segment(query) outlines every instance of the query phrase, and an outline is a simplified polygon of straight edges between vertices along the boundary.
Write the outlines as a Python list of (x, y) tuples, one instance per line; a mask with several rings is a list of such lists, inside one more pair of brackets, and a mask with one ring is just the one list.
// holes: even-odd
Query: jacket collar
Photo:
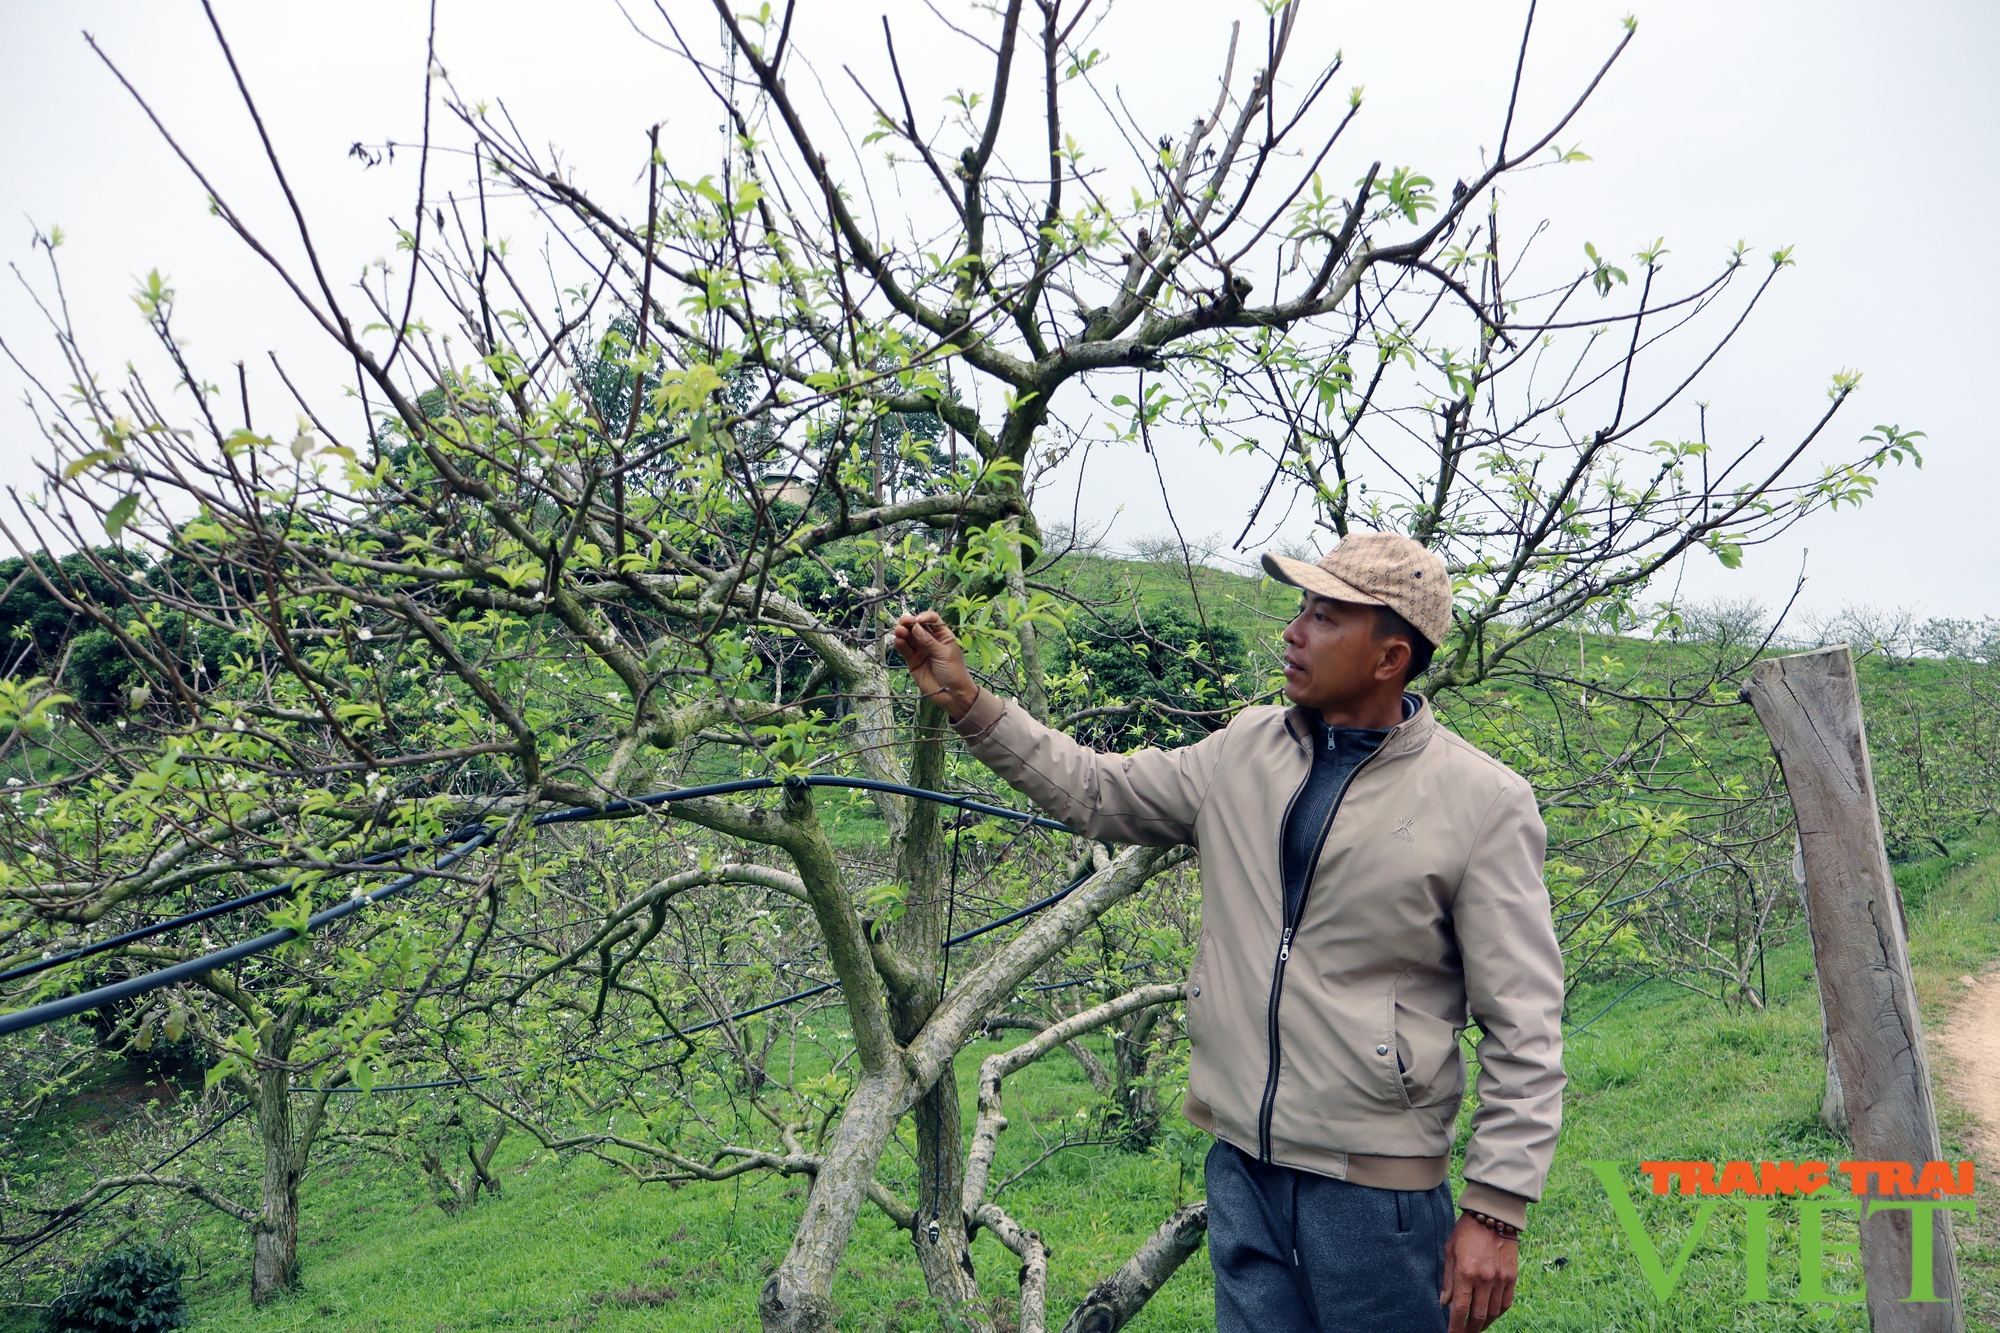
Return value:
[[(1437, 726), (1436, 718), (1427, 697), (1410, 690), (1409, 695), (1417, 699), (1418, 707), (1414, 713), (1391, 729), (1378, 752), (1382, 760), (1386, 761), (1423, 750)], [(1302, 706), (1293, 705), (1285, 712), (1285, 726), (1288, 734), (1301, 751), (1310, 756), (1311, 749), (1307, 739), (1315, 734), (1314, 714)]]

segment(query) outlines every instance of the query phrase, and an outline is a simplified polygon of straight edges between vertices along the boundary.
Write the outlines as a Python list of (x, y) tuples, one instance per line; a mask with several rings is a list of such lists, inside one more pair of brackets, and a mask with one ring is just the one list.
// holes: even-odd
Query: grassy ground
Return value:
[[(203, 1223), (201, 1274), (191, 1285), (197, 1327), (210, 1333), (318, 1329), (424, 1333), (482, 1329), (719, 1330), (752, 1328), (755, 1290), (781, 1251), (804, 1196), (796, 1182), (748, 1179), (739, 1187), (635, 1187), (596, 1162), (555, 1162), (520, 1145), (504, 1155), (506, 1194), (454, 1219), (439, 1212), (415, 1179), (354, 1162), (321, 1168), (304, 1190), (304, 1290), (268, 1311), (250, 1308), (240, 1231)], [(1819, 1022), (1805, 953), (1796, 946), (1766, 960), (1773, 1003), (1769, 1013), (1733, 1012), (1657, 983), (1622, 998), (1616, 985), (1576, 997), (1568, 1059), (1572, 1078), (1561, 1150), (1524, 1255), (1519, 1302), (1506, 1327), (1547, 1331), (1864, 1329), (1855, 1306), (1745, 1305), (1741, 1210), (1723, 1208), (1668, 1303), (1655, 1303), (1585, 1161), (1842, 1159), (1843, 1147), (1819, 1126)], [(1004, 1197), (1008, 1208), (1054, 1244), (1053, 1310), (1062, 1312), (1180, 1201), (1199, 1194), (1199, 1141), (1178, 1135), (1147, 1156), (1087, 1147), (1060, 1153)], [(1961, 976), (2000, 956), (2000, 841), (1906, 869), (1913, 950), (1928, 1022), (1939, 1023)], [(903, 1237), (873, 1213), (864, 1215), (836, 1292), (846, 1328), (881, 1331), (937, 1328)], [(1010, 1083), (1011, 1129), (1002, 1173), (1024, 1163), (1090, 1096), (1074, 1063), (1057, 1056)], [(1210, 1327), (1206, 1256), (1193, 1260), (1131, 1327), (1142, 1332)], [(1976, 1327), (2000, 1318), (2000, 1235), (1985, 1224), (1960, 1238)], [(1773, 1228), (1772, 1293), (1782, 1299), (1797, 1294), (1798, 1242), (1793, 1217), (1781, 1205)], [(1692, 1212), (1677, 1196), (1639, 1201), (1653, 1240), (1672, 1257)], [(974, 1255), (989, 1291), (1011, 1295), (1012, 1258), (983, 1238)], [(1946, 1109), (1947, 1157), (1964, 1156), (1962, 1120)], [(983, 1045), (966, 1052), (958, 1071), (968, 1091)], [(1853, 1289), (1838, 1260), (1827, 1266), (1833, 1289)]]

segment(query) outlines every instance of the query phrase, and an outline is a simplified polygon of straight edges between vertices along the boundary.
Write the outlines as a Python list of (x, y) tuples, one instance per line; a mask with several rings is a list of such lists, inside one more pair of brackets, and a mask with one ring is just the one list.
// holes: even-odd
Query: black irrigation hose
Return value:
[[(840, 983), (833, 981), (720, 1018), (679, 1030), (678, 1037), (690, 1037), (731, 1022), (746, 1019), (839, 989)], [(1061, 901), (1090, 877), (1091, 871), (1051, 896), (1016, 912), (945, 941), (945, 948), (953, 947)], [(130, 1187), (122, 1187), (25, 1247), (0, 1260), (2, 1270), (81, 1223), (87, 1215), (104, 1207)], [(368, 1091), (375, 1093), (428, 1090), (467, 1086), (506, 1075), (486, 1074), (452, 1079), (375, 1086)], [(219, 1121), (154, 1165), (148, 1174), (155, 1174), (232, 1122), (254, 1103), (246, 1099)], [(294, 1087), (294, 1093), (351, 1093), (363, 1090), (351, 1084), (330, 1088)], [(664, 1036), (641, 1041), (640, 1046), (661, 1044), (677, 1038)], [(209, 910), (209, 916), (231, 907), (228, 903)], [(1006, 812), (1020, 819), (1019, 812)]]
[[(197, 911), (24, 964), (0, 973), (0, 985), (185, 926), (195, 924), (285, 896), (294, 891), (294, 884), (287, 883), (211, 906)], [(364, 858), (354, 865), (367, 866), (388, 863), (411, 850), (405, 847)]]
[[(614, 802), (600, 810), (594, 807), (573, 807), (534, 818), (535, 825), (574, 822), (587, 818), (618, 817), (661, 802), (790, 785), (847, 787), (916, 796), (942, 804), (1066, 832), (1071, 831), (1057, 822), (963, 797), (868, 779), (813, 776), (795, 779), (753, 779), (678, 790)], [(287, 883), (12, 968), (0, 973), (0, 985), (147, 938), (286, 896), (295, 890), (295, 884)], [(414, 848), (406, 846), (363, 858), (357, 865), (380, 865), (408, 854)], [(476, 836), (479, 826), (469, 826), (441, 839), (439, 846)]]
[[(537, 827), (631, 816), (671, 802), (751, 791), (787, 788), (836, 787), (898, 794), (1035, 827), (1074, 833), (1056, 821), (962, 796), (870, 779), (815, 775), (806, 777), (747, 779), (672, 790), (607, 803), (603, 807), (579, 806), (538, 815), (529, 822)], [(0, 1036), (10, 1035), (187, 980), (299, 938), (299, 931), (287, 926), (199, 958), (0, 1016)], [(443, 855), (432, 870), (411, 872), (375, 890), (358, 894), (309, 918), (308, 931), (315, 930), (405, 890), (434, 872), (466, 858), (493, 838), (495, 830), (482, 826), (448, 835), (444, 844), (463, 840), (460, 847)], [(120, 940), (160, 933), (291, 892), (287, 884), (106, 941), (13, 969), (6, 977), (29, 975), (113, 947)], [(948, 942), (948, 947), (1060, 901), (1074, 885), (1038, 903)]]
[[(788, 780), (751, 780), (659, 793), (598, 808), (576, 807), (534, 818), (535, 826), (620, 816), (671, 801), (792, 785), (841, 787), (890, 792), (1056, 831), (1075, 832), (1058, 822), (963, 797), (873, 780), (815, 776)], [(299, 934), (288, 927), (188, 962), (74, 996), (0, 1016), (0, 1036), (24, 1030), (156, 989), (281, 945)], [(293, 891), (288, 883), (2, 973), (0, 982), (43, 971), (135, 941), (277, 898)], [(651, 1045), (691, 1036), (836, 990), (834, 981), (639, 1044)], [(408, 874), (370, 893), (359, 894), (309, 919), (308, 928), (314, 930), (402, 891), (428, 875), (421, 871)], [(1019, 910), (944, 941), (947, 950), (1050, 907), (1070, 895), (1096, 872), (1088, 871), (1063, 889)], [(123, 1187), (0, 1261), (0, 1270), (23, 1259), (123, 1194)], [(492, 838), (494, 831), (484, 827), (459, 831), (444, 841), (463, 840), (464, 846), (441, 857), (433, 870), (442, 869), (472, 854)], [(153, 1166), (153, 1175), (231, 1123), (254, 1103), (247, 1099), (220, 1120)], [(499, 1077), (493, 1074), (405, 1084), (377, 1085), (373, 1092), (429, 1090), (463, 1086)], [(368, 858), (364, 864), (385, 862), (405, 853), (406, 848)], [(360, 1092), (351, 1085), (332, 1089), (294, 1089), (299, 1092)]]
[(1647, 976), (1634, 984), (1601, 1009), (1583, 1024), (1572, 1027), (1568, 1035), (1572, 1037), (1579, 1035), (1610, 1011), (1639, 989), (1659, 978)]
[[(727, 1023), (746, 1019), (839, 989), (838, 981), (823, 984), (716, 1019), (636, 1043), (637, 1047), (657, 1045), (699, 1034)], [(946, 940), (943, 947), (951, 948), (1053, 905), (1066, 897), (1097, 872), (1091, 870), (1057, 892), (1022, 909)], [(464, 1086), (526, 1071), (517, 1069), (500, 1074), (488, 1074), (413, 1083), (373, 1086), (372, 1092), (412, 1091)], [(297, 1093), (347, 1093), (363, 1091), (352, 1084), (331, 1088), (294, 1088)], [(602, 1057), (570, 1057), (571, 1062)]]
[[(0, 1036), (10, 1035), (192, 979), (213, 970), (275, 948), (301, 937), (301, 931), (287, 926), (212, 953), (159, 970), (0, 1016)], [(355, 895), (308, 918), (307, 931), (316, 930), (406, 890), (433, 872), (419, 871), (404, 875), (375, 890)], [(433, 870), (441, 870), (466, 858), (492, 838), (494, 830), (482, 829), (458, 849), (442, 855)]]
[(957, 946), (1052, 906), (1066, 898), (1097, 872), (1093, 869), (1055, 893), (995, 920), (944, 940), (944, 947), (949, 948)]

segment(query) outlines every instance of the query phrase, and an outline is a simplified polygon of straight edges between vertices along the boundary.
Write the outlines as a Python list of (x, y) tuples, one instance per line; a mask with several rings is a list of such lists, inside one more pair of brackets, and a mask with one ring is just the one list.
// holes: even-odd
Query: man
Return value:
[[(1354, 534), (1316, 565), (1266, 554), (1265, 571), (1304, 593), (1300, 611), (1283, 633), (1285, 692), (1293, 707), (1251, 707), (1197, 745), (1102, 755), (1033, 720), (1018, 705), (979, 690), (950, 631), (933, 611), (899, 619), (893, 637), (921, 691), (942, 704), (973, 755), (1053, 816), (1090, 837), (1145, 845), (1194, 844), (1201, 852), (1203, 923), (1186, 996), (1191, 1065), (1184, 1114), (1216, 1137), (1205, 1166), (1219, 1333), (1431, 1329), (1478, 1333), (1511, 1305), (1527, 1207), (1542, 1191), (1560, 1125), (1563, 970), (1541, 873), (1546, 833), (1526, 781), (1437, 724), (1427, 700), (1407, 690), (1451, 625), (1451, 581), (1441, 558), (1397, 534)], [(1465, 1081), (1458, 1037), (1470, 1018), (1481, 1027), (1479, 1095), (1455, 1226), (1446, 1171)]]

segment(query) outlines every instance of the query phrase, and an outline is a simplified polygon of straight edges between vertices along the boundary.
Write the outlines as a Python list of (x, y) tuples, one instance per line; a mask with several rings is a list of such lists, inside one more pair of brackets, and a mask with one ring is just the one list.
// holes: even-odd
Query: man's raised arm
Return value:
[(900, 617), (893, 630), (895, 647), (907, 662), (920, 691), (941, 705), (974, 756), (1054, 818), (1091, 838), (1129, 844), (1164, 845), (1194, 842), (1194, 827), (1227, 732), (1218, 730), (1197, 744), (1172, 750), (1147, 749), (1127, 755), (1102, 754), (1033, 719), (1018, 704), (981, 690), (972, 678), (956, 638), (935, 611)]

